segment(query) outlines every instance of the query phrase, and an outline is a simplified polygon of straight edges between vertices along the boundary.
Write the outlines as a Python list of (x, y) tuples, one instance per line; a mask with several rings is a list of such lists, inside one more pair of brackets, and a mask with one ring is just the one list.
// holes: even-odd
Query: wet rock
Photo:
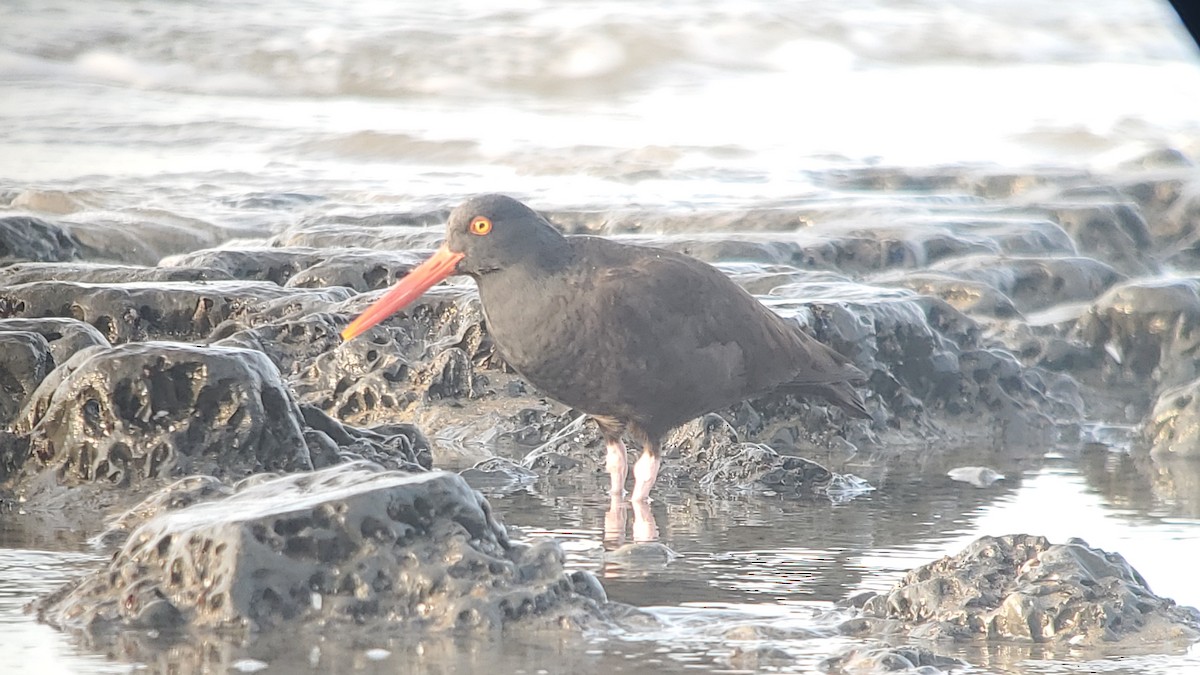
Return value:
[(320, 311), (349, 297), (350, 290), (336, 288), (320, 290), (282, 288), (274, 284), (237, 281), (222, 281), (206, 283), (172, 282), (142, 282), (118, 284), (95, 284), (59, 281), (44, 281), (27, 283), (0, 289), (0, 318), (19, 317), (70, 317), (92, 324), (112, 344), (151, 339), (202, 340), (220, 323), (234, 318), (255, 316), (286, 310), (298, 315)]
[(661, 568), (667, 566), (677, 558), (678, 554), (663, 543), (655, 541), (625, 543), (613, 550), (605, 552), (603, 558), (606, 563), (621, 567), (643, 570), (654, 568)]
[(747, 443), (733, 446), (725, 457), (720, 458), (699, 480), (699, 484), (707, 489), (717, 488), (752, 491), (756, 493), (783, 494), (789, 496), (809, 496), (822, 493), (834, 477), (829, 470), (815, 462), (799, 457), (780, 455), (767, 445)]
[(168, 268), (83, 262), (73, 263), (20, 263), (0, 268), (0, 286), (10, 286), (39, 281), (71, 281), (89, 283), (100, 283), (202, 281), (228, 280), (234, 277), (216, 269), (201, 267), (180, 267)]
[(893, 226), (867, 226), (857, 222), (829, 222), (785, 236), (768, 233), (700, 233), (685, 235), (642, 235), (627, 238), (632, 242), (681, 252), (709, 262), (731, 260), (787, 265), (802, 269), (834, 270), (845, 273), (921, 268), (940, 260), (973, 254), (1053, 254), (1074, 255), (1076, 250), (1068, 235), (1056, 224), (1047, 220), (1016, 217), (991, 219), (963, 215), (953, 216), (899, 218)]
[(1000, 480), (1007, 478), (1002, 474), (989, 467), (970, 466), (964, 467), (957, 467), (948, 471), (947, 476), (953, 480), (968, 483), (976, 487), (987, 487)]
[(1086, 174), (1080, 171), (1040, 169), (1036, 172), (1015, 173), (994, 167), (984, 167), (948, 165), (932, 167), (905, 167), (883, 166), (864, 167), (831, 171), (825, 178), (828, 185), (844, 189), (863, 190), (934, 192), (955, 192), (989, 198), (1007, 198), (1030, 192), (1036, 188), (1085, 178)]
[(47, 341), (55, 364), (65, 363), (75, 353), (89, 346), (110, 346), (107, 340), (92, 325), (73, 319), (45, 317), (34, 319), (0, 319), (0, 332), (23, 331), (38, 333)]
[(483, 461), (459, 473), (472, 488), (480, 490), (486, 489), (491, 491), (514, 490), (535, 482), (539, 478), (536, 473), (510, 460), (500, 457), (494, 457)]
[(0, 265), (23, 261), (51, 262), (72, 260), (78, 258), (80, 253), (79, 242), (60, 226), (32, 216), (0, 216)]
[[(539, 421), (540, 412), (547, 408), (526, 385), (499, 360), (485, 330), (474, 289), (451, 287), (431, 291), (411, 308), (358, 339), (343, 343), (337, 333), (346, 319), (334, 324), (310, 316), (286, 323), (287, 331), (271, 325), (227, 337), (220, 344), (261, 345), (290, 377), (299, 399), (360, 427), (402, 419), (423, 429), (433, 438), (437, 466), (466, 468), (495, 454), (496, 450), (509, 445), (532, 447), (550, 435), (561, 420)], [(361, 298), (348, 306), (357, 312), (370, 298)], [(462, 414), (465, 405), (471, 405), (471, 415)]]
[(838, 675), (877, 675), (887, 673), (912, 673), (916, 675), (936, 675), (966, 666), (967, 663), (959, 659), (938, 654), (924, 647), (906, 646), (872, 645), (874, 646), (855, 647), (823, 661), (818, 665), (821, 671)]
[(980, 538), (958, 554), (911, 570), (891, 591), (868, 598), (862, 608), (863, 618), (848, 622), (842, 629), (855, 634), (871, 634), (899, 629), (918, 639), (991, 639), (1095, 645), (1106, 642), (1127, 641), (1159, 644), (1174, 640), (1190, 642), (1200, 638), (1200, 613), (1153, 594), (1144, 580), (1119, 554), (1093, 549), (1077, 538), (1053, 546), (1045, 538), (1025, 535)]
[(220, 497), (226, 497), (235, 493), (233, 488), (214, 477), (202, 475), (193, 475), (178, 480), (154, 492), (142, 501), (112, 520), (106, 529), (98, 537), (98, 541), (108, 546), (120, 545), (132, 531), (150, 519), (160, 516), (168, 511), (177, 510), (201, 502)]
[[(388, 216), (356, 218), (346, 216), (332, 221), (325, 219), (321, 222), (308, 222), (275, 236), (268, 241), (269, 245), (276, 247), (310, 247), (319, 249), (344, 248), (376, 249), (382, 251), (430, 251), (437, 246), (445, 235), (445, 217), (439, 218), (416, 216), (412, 217), (402, 216), (394, 218)], [(411, 225), (396, 224), (407, 219), (420, 223)], [(379, 223), (375, 227), (369, 223)]]
[[(1197, 356), (1200, 351), (1200, 280), (1176, 277), (1132, 280), (1113, 287), (1093, 303), (1074, 328), (1076, 336), (1093, 351), (1101, 365), (1101, 375), (1109, 385), (1136, 384), (1129, 394), (1139, 391), (1152, 396), (1153, 388), (1178, 385), (1200, 377)], [(1148, 409), (1150, 400), (1139, 400), (1138, 405)]]
[(216, 269), (234, 279), (258, 281), (268, 281), (280, 286), (284, 285), (298, 272), (325, 258), (321, 250), (310, 248), (278, 248), (259, 246), (244, 248), (226, 248), (204, 249), (166, 257), (158, 264), (165, 268), (184, 268), (195, 267)]
[(1179, 243), (1193, 241), (1200, 223), (1197, 218), (1200, 213), (1200, 180), (1194, 167), (1183, 165), (1172, 167), (1163, 167), (1130, 174), (1128, 178), (1116, 181), (1116, 187), (1134, 200), (1146, 216), (1146, 223), (1156, 244), (1169, 250)]
[(1177, 457), (1200, 458), (1200, 379), (1185, 384), (1169, 388), (1159, 394), (1150, 413), (1142, 425), (1143, 443), (1141, 447), (1147, 447), (1151, 455), (1158, 457)]
[(952, 274), (929, 272), (907, 272), (902, 274), (881, 276), (872, 280), (878, 283), (908, 288), (920, 294), (935, 297), (945, 302), (959, 311), (969, 315), (1006, 319), (1020, 318), (1020, 312), (1011, 298), (996, 288), (984, 282), (962, 279)]
[(82, 258), (94, 261), (153, 266), (166, 256), (211, 247), (232, 238), (258, 235), (258, 230), (218, 224), (168, 211), (149, 208), (126, 208), (119, 211), (89, 211), (72, 214), (64, 225), (79, 242)]
[(37, 386), (54, 367), (54, 361), (49, 344), (43, 336), (37, 333), (25, 331), (7, 331), (0, 327), (0, 427), (4, 427), (14, 420)]
[(389, 627), (406, 631), (489, 631), (518, 625), (572, 629), (598, 618), (603, 597), (595, 597), (599, 586), (587, 572), (565, 573), (562, 550), (552, 542), (528, 546), (511, 543), (485, 500), (456, 475), (443, 472), (411, 474), (384, 470), (368, 463), (354, 463), (307, 474), (298, 474), (249, 484), (232, 495), (155, 515), (138, 526), (107, 566), (38, 603), (38, 618), (55, 626), (94, 634), (118, 628), (140, 627), (244, 634), (282, 629), (354, 627), (358, 631)]
[(1011, 298), (1017, 309), (1025, 313), (1064, 303), (1092, 300), (1124, 277), (1106, 263), (1090, 258), (1074, 256), (1041, 257), (976, 255), (945, 260), (930, 267), (932, 271), (954, 275), (965, 280), (981, 282)]
[(95, 483), (130, 488), (149, 481), (196, 473), (235, 477), (263, 471), (289, 471), (309, 469), (312, 465), (302, 434), (300, 412), (274, 366), (259, 352), (227, 348), (201, 347), (175, 343), (151, 342), (83, 349), (49, 375), (35, 391), (13, 430), (28, 436), (30, 445), (19, 490), (33, 493), (48, 481), (62, 486)]
[(785, 668), (794, 664), (797, 659), (781, 648), (769, 645), (735, 645), (725, 660), (729, 667), (739, 670), (755, 672)]
[(345, 286), (361, 292), (391, 287), (429, 256), (423, 251), (373, 251), (343, 250), (332, 253), (325, 259), (311, 265), (294, 275), (286, 284), (291, 287), (320, 288), (331, 286)]
[[(319, 312), (288, 318), (267, 318), (261, 311), (252, 318), (227, 320), (213, 329), (208, 336), (211, 345), (253, 349), (265, 353), (289, 380), (307, 379), (304, 371), (311, 370), (313, 375), (323, 370), (326, 361), (340, 362), (339, 357), (343, 349), (339, 332), (348, 323), (343, 315), (329, 312)], [(266, 323), (251, 327), (250, 322), (256, 319)], [(292, 314), (287, 310), (282, 314)]]
[[(898, 289), (881, 289), (852, 284), (793, 284), (777, 288), (772, 295), (809, 298), (806, 302), (770, 302), (776, 312), (793, 317), (819, 339), (850, 357), (869, 377), (871, 390), (893, 417), (893, 425), (903, 420), (921, 425), (934, 412), (949, 413), (950, 417), (981, 415), (1013, 444), (1037, 444), (1052, 436), (1053, 419), (1075, 419), (1079, 414), (1049, 389), (1072, 384), (1055, 378), (1038, 376), (1037, 369), (1026, 368), (1008, 349), (985, 341), (979, 324), (943, 301)], [(759, 402), (756, 406), (768, 416), (776, 414)]]
[(1154, 238), (1138, 205), (1129, 203), (1124, 197), (1116, 197), (1114, 201), (1071, 201), (1039, 203), (1038, 207), (1046, 210), (1069, 234), (1081, 252), (1104, 261), (1122, 274), (1135, 276), (1159, 273), (1159, 266), (1153, 255)]
[(363, 249), (328, 248), (294, 247), (223, 248), (203, 250), (165, 258), (159, 265), (175, 267), (196, 267), (217, 269), (232, 278), (247, 280), (270, 281), (282, 286), (321, 288), (332, 286), (345, 286), (361, 292), (386, 288), (404, 276), (427, 256), (418, 251), (383, 251)]
[[(310, 448), (314, 445), (313, 436), (321, 436), (327, 443), (317, 443), (320, 447), (335, 448), (336, 462), (364, 460), (368, 460), (382, 467), (413, 472), (431, 469), (433, 461), (431, 443), (417, 427), (411, 424), (399, 423), (380, 424), (369, 428), (358, 428), (338, 421), (312, 405), (302, 404), (300, 408), (306, 428), (305, 435)], [(314, 465), (319, 468), (335, 463), (333, 457), (328, 457), (319, 462), (314, 455)]]

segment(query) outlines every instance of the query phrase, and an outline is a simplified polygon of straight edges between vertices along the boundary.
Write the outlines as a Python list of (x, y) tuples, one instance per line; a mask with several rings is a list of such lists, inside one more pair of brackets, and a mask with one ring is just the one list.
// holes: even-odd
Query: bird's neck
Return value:
[(572, 252), (569, 240), (559, 232), (550, 227), (537, 230), (538, 241), (530, 249), (530, 255), (527, 261), (527, 266), (531, 268), (531, 273), (552, 273), (562, 270), (571, 262)]

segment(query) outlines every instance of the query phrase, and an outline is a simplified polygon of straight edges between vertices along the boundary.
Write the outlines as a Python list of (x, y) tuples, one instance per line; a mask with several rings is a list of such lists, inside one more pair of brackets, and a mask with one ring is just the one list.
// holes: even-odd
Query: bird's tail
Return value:
[(860, 392), (849, 381), (838, 381), (840, 382), (805, 384), (794, 384), (787, 386), (787, 390), (801, 395), (818, 397), (823, 398), (843, 409), (849, 416), (861, 419), (873, 419)]

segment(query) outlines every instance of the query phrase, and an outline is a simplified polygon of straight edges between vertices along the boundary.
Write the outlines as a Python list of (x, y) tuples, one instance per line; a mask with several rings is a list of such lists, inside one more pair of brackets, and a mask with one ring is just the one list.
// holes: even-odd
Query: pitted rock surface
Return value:
[(264, 247), (233, 249), (209, 249), (167, 258), (159, 264), (166, 266), (211, 268), (220, 270), (231, 278), (268, 281), (284, 286), (311, 288), (343, 286), (362, 292), (389, 287), (404, 276), (426, 257), (419, 252), (405, 250), (385, 251), (369, 249), (293, 247)]
[(490, 631), (517, 624), (571, 629), (597, 618), (605, 597), (589, 572), (564, 573), (562, 550), (553, 542), (524, 546), (510, 542), (486, 501), (457, 475), (443, 472), (411, 474), (384, 470), (369, 463), (358, 463), (251, 483), (231, 495), (154, 515), (138, 526), (106, 567), (70, 585), (38, 605), (39, 617), (55, 626), (94, 633), (123, 628), (212, 630), (243, 632), (287, 628), (390, 625), (405, 631)]
[(303, 437), (301, 414), (273, 364), (259, 352), (227, 348), (200, 347), (176, 343), (148, 342), (81, 350), (42, 382), (23, 411), (15, 430), (29, 437), (30, 449), (22, 471), (30, 478), (49, 471), (61, 485), (97, 482), (130, 488), (145, 481), (197, 473), (238, 477), (265, 470), (293, 471), (313, 468)]
[(0, 288), (0, 318), (70, 317), (92, 324), (112, 344), (153, 339), (202, 340), (222, 321), (256, 314), (274, 306), (277, 312), (281, 306), (271, 301), (285, 300), (282, 307), (298, 314), (319, 311), (350, 296), (349, 289), (336, 288), (320, 290), (285, 289), (274, 284), (237, 281), (222, 281), (207, 283), (177, 282), (135, 282), (120, 284), (95, 284), (61, 281), (41, 281)]
[(49, 344), (43, 336), (37, 332), (5, 330), (0, 325), (0, 427), (6, 426), (14, 420), (37, 386), (54, 367), (54, 361)]
[(1050, 544), (1044, 537), (1010, 535), (979, 538), (960, 553), (911, 570), (890, 592), (872, 595), (862, 604), (862, 618), (847, 622), (843, 630), (861, 635), (900, 630), (917, 639), (985, 639), (1036, 642), (1068, 642), (1073, 645), (1095, 645), (1123, 640), (1156, 643), (1171, 641), (1193, 642), (1200, 637), (1200, 613), (1153, 594), (1143, 578), (1119, 554), (1104, 552), (1074, 538), (1063, 544)]
[(48, 343), (56, 365), (64, 363), (75, 353), (87, 347), (96, 346), (111, 346), (104, 336), (90, 324), (74, 319), (44, 317), (36, 319), (0, 319), (0, 332), (23, 331), (39, 333)]
[(834, 675), (883, 675), (889, 673), (911, 673), (915, 675), (936, 675), (967, 666), (967, 662), (956, 658), (942, 655), (923, 647), (913, 646), (893, 646), (880, 644), (871, 646), (853, 648), (821, 662), (819, 670)]
[(1169, 388), (1159, 394), (1151, 411), (1141, 426), (1143, 442), (1135, 447), (1148, 450), (1153, 457), (1166, 459), (1174, 457), (1195, 459), (1200, 458), (1200, 379)]
[[(1200, 279), (1183, 277), (1132, 280), (1115, 286), (1095, 301), (1077, 323), (1075, 332), (1097, 357), (1101, 365), (1101, 375), (1109, 386), (1134, 385), (1152, 395), (1154, 387), (1166, 387), (1186, 383), (1200, 376), (1200, 297)], [(1142, 406), (1149, 406), (1149, 401), (1141, 401)]]
[(93, 283), (159, 282), (165, 281), (176, 282), (227, 280), (234, 277), (216, 269), (197, 267), (154, 267), (84, 262), (71, 263), (20, 263), (0, 268), (0, 287), (42, 281), (69, 281)]

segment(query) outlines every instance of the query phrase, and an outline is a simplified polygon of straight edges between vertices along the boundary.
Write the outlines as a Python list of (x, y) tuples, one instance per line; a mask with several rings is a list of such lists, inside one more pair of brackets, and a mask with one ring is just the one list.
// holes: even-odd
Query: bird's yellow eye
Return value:
[(476, 216), (470, 223), (470, 231), (476, 235), (487, 235), (492, 229), (493, 225), (491, 220), (484, 216)]

